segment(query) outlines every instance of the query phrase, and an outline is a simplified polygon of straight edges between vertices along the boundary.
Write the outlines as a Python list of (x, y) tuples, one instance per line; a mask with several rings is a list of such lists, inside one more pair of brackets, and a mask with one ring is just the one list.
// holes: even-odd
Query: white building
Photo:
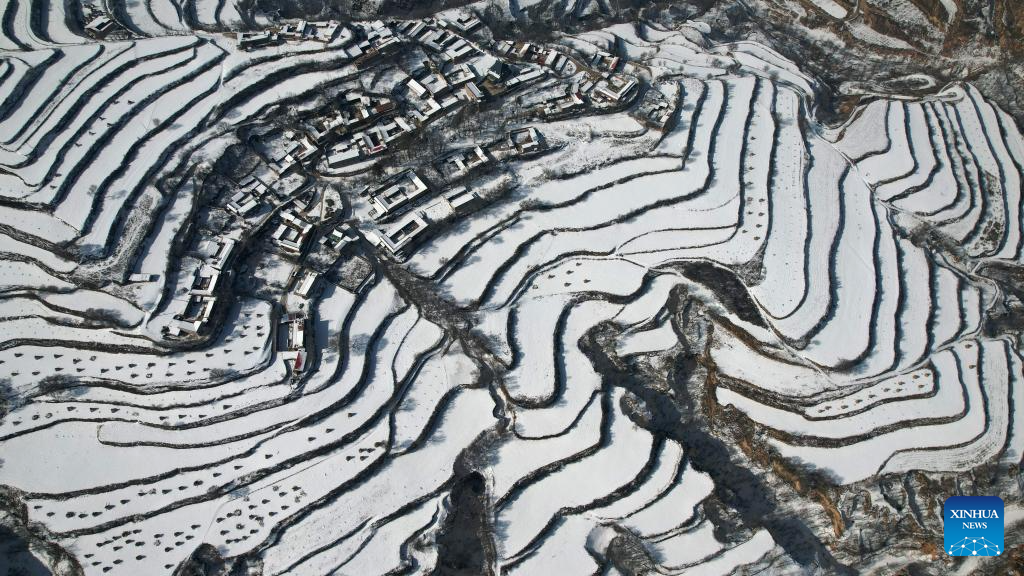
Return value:
[(234, 251), (236, 244), (235, 240), (229, 238), (219, 237), (215, 239), (206, 241), (200, 247), (206, 258), (206, 264), (216, 270), (222, 270), (227, 266)]
[(278, 33), (281, 38), (294, 41), (299, 40), (303, 40), (310, 31), (310, 26), (306, 21), (302, 20), (300, 21), (286, 24), (280, 28)]
[(480, 198), (475, 193), (470, 191), (465, 187), (459, 187), (448, 192), (444, 196), (445, 200), (453, 211), (458, 212), (467, 210), (473, 207)]
[(293, 313), (282, 316), (280, 335), (278, 339), (279, 350), (283, 359), (294, 361), (293, 370), (301, 373), (305, 368), (306, 359), (305, 344), (306, 316), (300, 313)]
[(365, 233), (366, 239), (373, 245), (387, 249), (392, 255), (399, 255), (410, 246), (413, 240), (421, 235), (428, 227), (427, 221), (417, 213), (412, 213), (403, 218), (388, 232), (381, 231)]
[(404, 206), (427, 191), (428, 187), (413, 170), (407, 170), (390, 179), (384, 184), (369, 192), (371, 208), (369, 215), (376, 220), (380, 219)]
[(476, 17), (470, 14), (461, 14), (448, 23), (457, 30), (463, 33), (469, 33), (482, 25), (482, 22)]
[(327, 163), (328, 167), (336, 169), (355, 162), (361, 158), (362, 154), (361, 147), (351, 140), (347, 140), (332, 147), (327, 158)]
[(465, 175), (472, 169), (490, 162), (490, 158), (484, 150), (478, 145), (470, 149), (455, 151), (444, 157), (438, 164), (438, 170), (447, 178), (451, 179), (458, 178)]
[(499, 82), (503, 76), (504, 70), (504, 63), (493, 56), (487, 55), (473, 61), (469, 64), (477, 74), (493, 82)]
[(212, 296), (192, 295), (185, 301), (183, 310), (173, 317), (179, 329), (195, 334), (200, 333), (210, 320), (217, 298)]
[(321, 244), (335, 251), (339, 251), (349, 244), (355, 241), (358, 237), (350, 225), (346, 224), (341, 224), (329, 234), (324, 236), (321, 240)]
[(294, 293), (303, 298), (309, 298), (310, 294), (312, 294), (319, 276), (319, 275), (316, 271), (305, 269), (298, 277), (295, 284)]
[(271, 45), (277, 43), (278, 39), (277, 34), (271, 31), (265, 31), (261, 32), (238, 32), (236, 38), (238, 46), (244, 50)]
[(540, 149), (539, 133), (533, 126), (513, 130), (507, 133), (506, 140), (506, 147), (515, 151), (520, 154), (532, 152)]
[(92, 19), (86, 26), (85, 29), (98, 38), (102, 38), (111, 32), (116, 28), (116, 24), (112, 19), (104, 15), (102, 15)]
[(189, 291), (190, 295), (195, 296), (212, 296), (218, 286), (221, 274), (219, 270), (205, 264), (196, 269), (193, 281)]
[(289, 212), (284, 212), (281, 214), (282, 222), (275, 231), (272, 236), (275, 243), (286, 251), (295, 254), (301, 253), (303, 247), (313, 228), (313, 225)]
[(407, 83), (409, 89), (416, 97), (421, 98), (425, 97), (428, 92), (426, 88), (419, 82), (415, 78), (410, 78)]
[(607, 80), (600, 83), (594, 91), (594, 95), (615, 104), (621, 104), (629, 100), (638, 90), (638, 84), (636, 79), (613, 75)]
[(471, 102), (475, 102), (484, 98), (484, 95), (475, 82), (469, 82), (464, 85), (462, 94), (464, 99)]
[(131, 283), (143, 283), (154, 282), (159, 280), (160, 274), (138, 273), (130, 274), (127, 280)]

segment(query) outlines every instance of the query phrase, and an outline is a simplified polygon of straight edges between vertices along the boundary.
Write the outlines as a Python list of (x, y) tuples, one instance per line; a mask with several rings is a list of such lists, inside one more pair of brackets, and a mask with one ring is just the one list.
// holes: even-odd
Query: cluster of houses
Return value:
[(289, 23), (279, 28), (256, 32), (238, 32), (236, 38), (237, 44), (241, 49), (246, 50), (278, 44), (287, 41), (315, 41), (328, 45), (343, 44), (352, 39), (352, 32), (334, 20), (310, 22), (304, 20), (296, 22)]
[[(425, 125), (465, 104), (499, 95), (545, 78), (548, 68), (558, 70), (577, 66), (576, 61), (553, 49), (544, 50), (534, 44), (507, 44), (519, 53), (546, 54), (543, 58), (532, 58), (542, 65), (510, 65), (501, 59), (483, 52), (464, 36), (482, 25), (475, 16), (464, 14), (452, 18), (403, 21), (388, 25), (381, 21), (352, 24), (351, 30), (333, 21), (314, 22), (298, 21), (266, 32), (238, 34), (240, 46), (255, 47), (267, 42), (310, 40), (345, 43), (344, 50), (356, 64), (396, 49), (404, 41), (415, 42), (440, 55), (445, 62), (438, 64), (430, 62), (407, 78), (402, 86), (403, 112), (391, 97), (353, 92), (345, 94), (338, 113), (312, 121), (303, 133), (287, 132), (285, 145), (268, 162), (280, 177), (299, 166), (312, 164), (322, 159), (327, 169), (336, 170), (366, 162), (387, 151)], [(259, 206), (260, 190), (242, 187), (229, 207), (241, 216)], [(580, 86), (574, 86), (562, 101), (551, 103), (550, 116), (572, 112), (584, 105)], [(354, 43), (354, 30), (366, 38)]]
[(396, 27), (397, 32), (437, 53), (447, 60), (453, 62), (470, 57), (479, 53), (475, 46), (462, 35), (470, 32), (481, 24), (478, 19), (470, 17), (466, 19), (457, 19), (452, 21), (427, 19), (401, 22)]
[(352, 43), (346, 47), (346, 54), (354, 59), (354, 63), (358, 68), (363, 68), (373, 63), (378, 59), (393, 53), (400, 47), (400, 42), (389, 27), (380, 21), (374, 21), (367, 24), (359, 24), (366, 38), (358, 43)]
[[(355, 229), (349, 224), (341, 223), (320, 239), (319, 244), (334, 253), (336, 259), (345, 247), (357, 241), (359, 236)], [(297, 267), (293, 272), (290, 280), (291, 294), (303, 299), (309, 299), (313, 295), (321, 274), (314, 269)]]
[[(314, 41), (341, 47), (357, 67), (398, 49), (403, 41), (413, 41), (440, 56), (409, 75), (391, 96), (354, 92), (342, 93), (336, 113), (310, 121), (301, 131), (288, 131), (260, 175), (250, 176), (236, 186), (224, 207), (244, 221), (267, 205), (281, 208), (276, 217), (249, 219), (261, 225), (272, 222), (270, 240), (283, 255), (302, 256), (319, 222), (323, 222), (323, 197), (294, 198), (281, 191), (295, 167), (321, 162), (333, 170), (373, 158), (432, 121), (464, 105), (501, 95), (551, 76), (570, 79), (564, 93), (541, 104), (547, 118), (565, 117), (591, 106), (616, 107), (630, 103), (639, 91), (637, 78), (616, 72), (620, 59), (600, 51), (586, 62), (559, 50), (525, 42), (498, 42), (494, 47), (498, 57), (479, 50), (466, 36), (482, 25), (470, 14), (452, 18), (408, 21), (387, 25), (382, 22), (359, 23), (346, 27), (334, 21), (291, 23), (268, 31), (238, 33), (238, 45), (244, 49), (291, 41)], [(432, 194), (429, 172), (407, 169), (361, 191), (375, 228), (362, 231), (341, 223), (320, 238), (320, 247), (290, 273), (288, 295), (300, 298), (298, 309), (314, 296), (326, 265), (315, 262), (325, 255), (335, 264), (344, 249), (362, 238), (385, 254), (404, 259), (431, 230), (454, 215), (468, 212), (489, 195), (481, 189), (472, 190), (468, 175), (509, 159), (538, 152), (545, 146), (539, 132), (532, 126), (512, 130), (493, 142), (451, 150), (432, 162), (445, 185)], [(173, 338), (206, 333), (217, 303), (219, 287), (226, 281), (238, 239), (222, 235), (200, 243), (201, 262), (185, 295), (174, 300), (173, 319), (166, 332)], [(309, 323), (305, 313), (288, 304), (279, 322), (277, 348), (297, 376), (308, 368)], [(646, 96), (636, 111), (653, 124), (665, 125), (673, 110), (667, 101)], [(357, 33), (365, 40), (353, 41)]]
[(442, 115), (450, 112), (459, 106), (460, 102), (466, 100), (479, 100), (483, 95), (477, 86), (471, 82), (461, 82), (461, 93), (457, 92), (459, 85), (451, 82), (444, 76), (436, 72), (432, 72), (428, 74), (410, 77), (405, 84), (405, 98), (410, 107), (409, 116), (411, 120), (421, 127)]
[[(278, 334), (277, 349), (283, 360), (291, 362), (293, 374), (301, 374), (305, 369), (309, 359), (306, 349), (307, 331), (307, 318), (304, 311), (295, 311), (284, 314), (280, 320), (280, 327)], [(289, 294), (305, 299), (312, 297), (321, 274), (311, 269), (298, 267), (293, 271), (290, 281), (291, 290)]]
[(230, 198), (225, 208), (242, 219), (257, 210), (270, 192), (270, 187), (262, 179), (257, 176), (251, 176), (239, 184), (235, 192)]
[(500, 56), (537, 64), (550, 69), (560, 76), (570, 76), (574, 74), (581, 68), (581, 64), (574, 58), (553, 47), (546, 47), (528, 42), (514, 42), (506, 40), (496, 42), (493, 46), (494, 51)]
[(309, 163), (320, 155), (320, 149), (308, 134), (299, 134), (289, 130), (284, 134), (287, 143), (285, 147), (277, 157), (272, 160), (271, 166), (278, 175), (285, 175), (299, 165)]
[[(361, 69), (381, 57), (391, 54), (399, 48), (400, 42), (389, 27), (381, 21), (365, 23), (353, 23), (349, 28), (334, 20), (312, 22), (303, 20), (289, 23), (282, 26), (256, 32), (238, 32), (236, 36), (237, 45), (243, 50), (248, 50), (277, 45), (286, 42), (297, 42), (310, 41), (322, 43), (325, 48), (341, 47), (347, 56), (353, 59), (353, 64)], [(361, 33), (364, 39), (356, 42), (356, 33)]]
[(394, 100), (388, 97), (357, 92), (347, 92), (340, 97), (340, 106), (338, 111), (329, 117), (323, 117), (313, 121), (308, 133), (317, 144), (322, 144), (330, 139), (334, 134), (344, 134), (366, 125), (380, 117), (395, 110), (397, 106)]
[(432, 222), (440, 221), (454, 214), (463, 213), (473, 208), (481, 198), (464, 186), (460, 186), (444, 192), (420, 210), (412, 211), (402, 216), (385, 230), (381, 229), (365, 232), (364, 236), (369, 243), (395, 257), (402, 257), (408, 254), (418, 241), (430, 227)]
[(397, 108), (395, 101), (388, 97), (352, 92), (348, 92), (342, 96), (341, 108), (331, 116), (319, 118), (312, 122), (306, 136), (314, 146), (327, 145), (337, 137), (346, 137), (344, 140), (330, 147), (326, 155), (327, 167), (338, 168), (380, 153), (396, 140), (412, 132), (412, 128), (402, 117), (386, 117)]
[(481, 146), (477, 145), (469, 149), (457, 150), (451, 152), (442, 157), (437, 163), (437, 170), (444, 178), (450, 181), (465, 177), (471, 170), (490, 163), (491, 159)]
[[(305, 370), (310, 360), (306, 347), (308, 322), (305, 313), (300, 310), (289, 312), (281, 318), (277, 344), (277, 349), (285, 361), (291, 362), (293, 375), (299, 375)], [(314, 298), (321, 275), (320, 272), (308, 267), (297, 267), (292, 271), (289, 281), (289, 302), (293, 296), (305, 301)], [(345, 247), (355, 242), (360, 237), (350, 224), (341, 223), (320, 239), (320, 245), (333, 252), (337, 258)], [(288, 310), (294, 310), (294, 306), (288, 306)]]
[(181, 336), (185, 334), (201, 334), (209, 323), (218, 298), (216, 292), (228, 270), (229, 263), (235, 251), (236, 240), (225, 236), (218, 237), (201, 242), (198, 250), (202, 257), (201, 264), (194, 270), (192, 282), (185, 297), (174, 301), (178, 310), (173, 316), (173, 323), (168, 326), (168, 333), (173, 336)]
[[(291, 363), (293, 377), (297, 377), (306, 369), (311, 357), (307, 350), (308, 333), (310, 328), (305, 311), (305, 303), (315, 297), (321, 278), (321, 272), (317, 270), (317, 266), (308, 261), (303, 265), (295, 265), (289, 277), (285, 309), (286, 313), (281, 317), (276, 348), (284, 361)], [(323, 207), (322, 199), (318, 203), (316, 193), (306, 197), (294, 199), (289, 207), (280, 214), (280, 222), (273, 235), (273, 241), (285, 252), (298, 255), (302, 252), (314, 228), (312, 221), (316, 219), (317, 206)], [(319, 239), (319, 245), (332, 254), (331, 262), (337, 262), (346, 246), (355, 243), (359, 238), (357, 231), (348, 223), (341, 223)]]
[(599, 51), (591, 57), (589, 62), (585, 63), (555, 47), (545, 47), (532, 43), (503, 40), (495, 43), (492, 48), (498, 55), (515, 60), (536, 64), (552, 71), (562, 77), (572, 77), (573, 81), (561, 95), (552, 98), (541, 104), (540, 111), (546, 119), (556, 119), (565, 117), (584, 110), (589, 102), (601, 107), (621, 107), (629, 104), (639, 91), (639, 81), (634, 77), (616, 72), (620, 59), (604, 51)]
[[(463, 187), (441, 195), (422, 211), (413, 211), (403, 216), (386, 230), (378, 230), (365, 233), (365, 238), (374, 246), (384, 249), (394, 256), (402, 256), (429, 227), (431, 221), (425, 216), (429, 212), (438, 213), (436, 205), (443, 203), (446, 210), (442, 215), (467, 209), (477, 197)], [(360, 194), (367, 197), (370, 207), (369, 216), (378, 222), (388, 220), (428, 193), (429, 187), (414, 170), (406, 170), (393, 176), (374, 188), (364, 189)]]
[(563, 94), (547, 100), (540, 105), (540, 111), (545, 118), (553, 120), (581, 112), (587, 108), (588, 104), (592, 104), (599, 108), (620, 108), (631, 103), (637, 95), (639, 90), (639, 82), (634, 78), (620, 74), (607, 74), (597, 80), (586, 78), (581, 81), (576, 79), (566, 87)]
[[(334, 22), (295, 22), (272, 31), (280, 41), (315, 40), (328, 43), (353, 36), (352, 30), (366, 38), (358, 43), (346, 40), (345, 53), (358, 61), (393, 50), (404, 41), (418, 44), (441, 57), (408, 75), (397, 92), (403, 106), (389, 96), (352, 92), (344, 94), (337, 113), (311, 121), (303, 133), (285, 133), (286, 143), (268, 162), (280, 177), (300, 165), (313, 163), (322, 157), (325, 167), (335, 170), (366, 161), (393, 148), (399, 142), (427, 124), (465, 104), (502, 94), (546, 77), (549, 73), (573, 79), (562, 94), (543, 102), (540, 110), (546, 118), (567, 117), (590, 107), (617, 107), (630, 103), (639, 91), (638, 79), (616, 71), (620, 58), (600, 50), (585, 62), (565, 51), (528, 42), (497, 41), (492, 47), (497, 56), (483, 52), (467, 36), (483, 24), (469, 13), (454, 17), (394, 22), (355, 23), (350, 30)], [(532, 127), (511, 131), (499, 146), (475, 146), (449, 153), (437, 161), (437, 170), (448, 183), (459, 180), (475, 169), (508, 155), (531, 153), (541, 146), (538, 132)], [(369, 217), (378, 223), (391, 222), (428, 191), (428, 185), (415, 170), (406, 170), (363, 192), (369, 206)], [(410, 213), (385, 232), (376, 233), (372, 241), (397, 255), (428, 227), (431, 218)], [(284, 252), (300, 253), (313, 225), (298, 213), (286, 209), (272, 239)], [(257, 209), (270, 190), (264, 182), (254, 179), (241, 185), (228, 204), (228, 209), (242, 217)], [(456, 212), (473, 202), (476, 194), (463, 190), (441, 195), (436, 202)], [(672, 111), (667, 104), (655, 103), (645, 112), (652, 123), (665, 122)]]
[[(284, 132), (284, 142), (267, 161), (268, 169), (237, 184), (224, 207), (244, 221), (269, 204), (275, 207), (287, 202), (274, 219), (270, 239), (282, 254), (301, 256), (316, 230), (317, 219), (315, 194), (307, 201), (285, 195), (276, 181), (301, 165), (317, 162), (322, 156), (330, 168), (382, 153), (389, 145), (459, 105), (506, 92), (547, 75), (544, 66), (510, 65), (499, 58), (481, 53), (458, 33), (468, 33), (481, 24), (473, 18), (463, 17), (453, 20), (403, 23), (395, 28), (401, 33), (448, 57), (442, 65), (429, 64), (406, 79), (402, 86), (407, 112), (401, 113), (394, 97), (356, 92), (343, 93), (337, 112), (310, 122), (304, 130)], [(505, 138), (485, 145), (474, 145), (449, 152), (433, 162), (445, 183), (443, 191), (431, 195), (431, 183), (415, 170), (406, 170), (362, 191), (370, 217), (378, 226), (373, 230), (361, 231), (342, 223), (320, 239), (322, 247), (338, 253), (361, 237), (392, 257), (404, 257), (434, 225), (473, 208), (481, 199), (478, 193), (458, 183), (475, 170), (542, 149), (542, 141), (536, 128), (528, 127), (507, 132)], [(176, 300), (173, 320), (167, 331), (171, 337), (203, 334), (214, 313), (220, 285), (225, 281), (231, 256), (236, 250), (236, 239), (220, 236), (200, 244), (201, 260), (185, 295)], [(307, 320), (303, 314), (293, 312), (282, 317), (279, 348), (298, 374), (306, 365)], [(278, 40), (316, 40), (329, 43), (344, 35), (343, 29), (328, 22), (298, 22), (273, 31)], [(347, 49), (366, 55), (400, 41), (387, 25), (361, 25), (368, 40)], [(317, 270), (298, 265), (290, 278), (289, 294), (305, 300), (313, 296), (320, 276)], [(578, 100), (582, 100), (581, 87), (574, 85), (568, 95)], [(547, 66), (565, 64), (555, 56)]]
[(448, 93), (464, 100), (475, 101), (483, 98), (485, 93), (494, 96), (544, 77), (544, 71), (533, 67), (514, 70), (500, 59), (481, 51), (461, 34), (468, 34), (481, 25), (479, 18), (463, 15), (451, 20), (426, 20), (401, 22), (395, 27), (398, 33), (440, 55), (446, 61), (440, 71), (433, 71), (434, 78), (416, 78), (415, 84), (410, 84), (409, 88), (418, 98), (435, 100), (444, 108), (445, 101), (441, 100)]
[[(421, 205), (419, 209), (410, 210), (403, 214), (406, 209), (414, 206), (416, 200), (430, 195), (430, 187), (415, 170), (406, 170), (389, 178), (377, 186), (364, 189), (360, 194), (367, 198), (370, 207), (369, 214), (377, 223), (391, 223), (375, 230), (365, 232), (364, 236), (369, 243), (395, 257), (405, 257), (431, 227), (432, 223), (443, 221), (454, 215), (465, 213), (475, 208), (482, 198), (465, 186), (454, 186)], [(538, 131), (532, 126), (509, 131), (505, 137), (485, 146), (477, 145), (450, 152), (434, 162), (438, 172), (450, 183), (463, 178), (473, 170), (515, 157), (530, 154), (541, 150), (543, 145)]]
[[(342, 103), (338, 112), (330, 116), (318, 118), (311, 122), (304, 133), (289, 131), (284, 134), (285, 143), (270, 160), (270, 165), (279, 176), (285, 175), (300, 165), (311, 165), (321, 157), (322, 147), (326, 147), (326, 166), (335, 169), (370, 158), (387, 150), (395, 141), (412, 133), (414, 129), (403, 116), (389, 114), (396, 109), (396, 103), (388, 97), (351, 92), (342, 96)], [(340, 137), (345, 138), (332, 146), (331, 142)]]
[(225, 205), (225, 209), (244, 221), (255, 214), (259, 214), (263, 208), (267, 206), (274, 207), (287, 200), (290, 194), (277, 178), (282, 174), (275, 174), (273, 169), (275, 162), (269, 162), (271, 169), (266, 169), (257, 174), (252, 174), (237, 184)]
[(301, 255), (306, 244), (314, 231), (314, 222), (322, 219), (322, 215), (316, 215), (317, 208), (323, 210), (322, 197), (318, 200), (315, 193), (304, 200), (296, 198), (285, 208), (280, 211), (279, 216), (280, 221), (271, 236), (271, 240), (284, 253), (296, 256)]
[(428, 67), (413, 73), (405, 81), (401, 92), (408, 110), (403, 114), (390, 114), (397, 108), (392, 101), (386, 110), (379, 110), (379, 114), (388, 114), (373, 125), (360, 130), (350, 131), (347, 124), (337, 119), (323, 121), (313, 139), (331, 129), (348, 137), (329, 148), (326, 157), (327, 168), (338, 169), (367, 160), (386, 151), (398, 141), (410, 135), (427, 124), (467, 103), (475, 102), (542, 78), (545, 73), (540, 69), (525, 69), (515, 74), (500, 60), (491, 56), (479, 56), (467, 62), (450, 62), (440, 67)]
[(348, 138), (330, 148), (326, 161), (329, 168), (336, 169), (357, 162), (366, 160), (385, 151), (398, 140), (414, 132), (413, 128), (402, 116), (396, 116), (385, 120), (365, 129), (352, 132)]

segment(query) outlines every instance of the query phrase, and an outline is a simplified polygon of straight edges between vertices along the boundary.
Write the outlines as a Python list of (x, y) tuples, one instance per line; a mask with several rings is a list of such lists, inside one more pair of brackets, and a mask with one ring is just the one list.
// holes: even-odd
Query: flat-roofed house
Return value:
[(414, 170), (406, 170), (385, 182), (385, 183), (369, 192), (371, 208), (370, 215), (374, 220), (379, 220), (401, 208), (427, 191), (428, 188)]
[(459, 212), (471, 209), (477, 202), (479, 198), (475, 193), (470, 191), (464, 186), (451, 190), (444, 195), (445, 200), (454, 212)]
[(116, 28), (116, 24), (112, 19), (104, 15), (102, 15), (92, 19), (86, 26), (85, 29), (97, 38), (103, 38)]
[(281, 214), (282, 222), (275, 231), (272, 236), (274, 242), (287, 252), (295, 254), (300, 254), (305, 243), (313, 227), (313, 225), (287, 211)]
[(475, 102), (484, 99), (484, 94), (477, 85), (475, 82), (467, 82), (462, 88), (463, 98), (471, 102)]
[(410, 78), (407, 83), (409, 90), (419, 98), (422, 98), (429, 93), (427, 90), (420, 82), (413, 78)]
[(320, 274), (312, 270), (306, 269), (297, 277), (294, 293), (303, 298), (308, 298), (312, 294)]
[(231, 197), (226, 207), (230, 212), (234, 213), (240, 217), (244, 217), (259, 207), (261, 201), (257, 197), (243, 190), (239, 190)]
[(357, 161), (362, 157), (361, 147), (352, 141), (348, 140), (340, 143), (331, 148), (327, 158), (327, 165), (331, 168), (339, 168)]
[(306, 331), (306, 316), (301, 313), (290, 313), (281, 318), (281, 330), (279, 330), (278, 343), (279, 352), (284, 359), (294, 361), (293, 370), (300, 373), (305, 369), (306, 359), (305, 347)]
[(469, 33), (483, 24), (480, 19), (470, 14), (461, 14), (449, 22), (456, 29), (463, 33)]
[(235, 240), (230, 238), (219, 237), (206, 242), (203, 247), (203, 251), (206, 255), (206, 264), (216, 270), (223, 270), (228, 264), (233, 254), (236, 244)]
[(366, 238), (370, 243), (387, 250), (394, 255), (400, 255), (410, 248), (414, 240), (422, 234), (429, 226), (427, 221), (416, 212), (408, 215), (395, 224), (389, 232), (379, 231), (366, 233)]
[(595, 95), (615, 104), (621, 104), (629, 100), (638, 90), (638, 84), (636, 79), (623, 77), (617, 75), (613, 75), (607, 80), (599, 84), (594, 91)]
[(271, 45), (278, 42), (278, 35), (270, 31), (264, 31), (262, 32), (238, 32), (236, 38), (238, 47), (245, 50)]
[(198, 295), (190, 295), (188, 299), (184, 304), (184, 309), (173, 317), (180, 329), (194, 334), (198, 334), (205, 328), (211, 317), (217, 298), (212, 296)]
[(341, 224), (329, 234), (324, 236), (321, 240), (322, 244), (335, 251), (339, 251), (349, 244), (353, 242), (358, 238), (350, 225), (346, 224)]
[(506, 147), (520, 154), (532, 152), (540, 149), (539, 133), (533, 126), (508, 131), (506, 141)]
[(212, 296), (216, 290), (220, 277), (221, 271), (205, 264), (196, 269), (193, 281), (188, 292), (192, 295), (207, 296)]

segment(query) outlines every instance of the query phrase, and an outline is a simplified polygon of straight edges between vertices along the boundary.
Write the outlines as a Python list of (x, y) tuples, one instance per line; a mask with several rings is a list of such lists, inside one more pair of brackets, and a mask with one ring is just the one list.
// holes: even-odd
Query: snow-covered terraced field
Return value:
[[(776, 458), (765, 469), (809, 471), (841, 487), (914, 471), (956, 474), (990, 463), (1020, 462), (1024, 441), (1024, 364), (1013, 322), (998, 323), (1017, 298), (993, 270), (1021, 270), (1024, 141), (1013, 119), (970, 85), (951, 85), (927, 99), (874, 100), (857, 108), (843, 126), (822, 127), (813, 115), (820, 86), (796, 64), (753, 42), (714, 45), (696, 23), (673, 30), (638, 23), (560, 37), (561, 50), (584, 63), (614, 50), (624, 74), (671, 98), (671, 120), (656, 127), (631, 104), (588, 108), (579, 117), (535, 124), (544, 140), (539, 154), (512, 154), (501, 133), (503, 159), (485, 168), (509, 175), (507, 192), (488, 196), (487, 179), (467, 180), (479, 203), (466, 212), (447, 194), (451, 216), (424, 221), (430, 233), (392, 248), (419, 221), (361, 214), (369, 200), (370, 188), (406, 168), (430, 183), (424, 199), (448, 190), (415, 156), (419, 140), (382, 146), (375, 170), (343, 178), (318, 173), (315, 161), (284, 169), (276, 142), (309, 142), (309, 119), (324, 108), (338, 114), (362, 93), (396, 96), (411, 75), (396, 68), (425, 54), (406, 37), (395, 61), (367, 58), (354, 42), (386, 36), (379, 26), (352, 24), (344, 45), (298, 42), (244, 51), (229, 36), (195, 31), (254, 24), (240, 2), (215, 0), (107, 3), (130, 39), (89, 40), (79, 15), (56, 14), (79, 4), (13, 0), (5, 5), (0, 60), (0, 328), (0, 477), (51, 542), (69, 551), (86, 575), (170, 574), (184, 564), (211, 558), (260, 574), (428, 574), (452, 561), (452, 546), (468, 546), (465, 561), (493, 574), (625, 574), (722, 574), (811, 569), (787, 524), (735, 494), (750, 451), (706, 424), (729, 417)], [(227, 203), (249, 177), (266, 184), (252, 213), (240, 214)], [(344, 224), (353, 236), (323, 265), (327, 237)], [(812, 3), (837, 19), (848, 13), (841, 3), (823, 0)], [(492, 113), (518, 97), (494, 92)], [(438, 209), (410, 199), (410, 216)], [(196, 321), (188, 311), (207, 302), (206, 317)]]

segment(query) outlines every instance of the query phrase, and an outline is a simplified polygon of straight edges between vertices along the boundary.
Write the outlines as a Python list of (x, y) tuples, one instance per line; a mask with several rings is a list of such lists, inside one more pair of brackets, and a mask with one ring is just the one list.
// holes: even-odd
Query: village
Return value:
[[(342, 25), (335, 21), (299, 21), (259, 32), (237, 32), (238, 48), (251, 52), (285, 44), (318, 43), (325, 49), (344, 50), (357, 74), (386, 59), (404, 64), (384, 88), (339, 90), (322, 113), (302, 118), (294, 125), (260, 135), (256, 163), (248, 173), (225, 189), (215, 207), (229, 216), (219, 234), (200, 238), (181, 264), (177, 290), (169, 306), (172, 321), (164, 331), (165, 338), (185, 344), (203, 339), (213, 331), (237, 270), (250, 273), (257, 284), (274, 285), (280, 309), (276, 350), (298, 378), (315, 353), (310, 334), (309, 305), (326, 276), (356, 291), (370, 275), (369, 257), (403, 261), (425, 238), (451, 222), (493, 201), (502, 188), (485, 176), (501, 173), (509, 162), (544, 153), (548, 145), (541, 129), (532, 124), (584, 114), (615, 112), (634, 105), (638, 117), (657, 129), (665, 126), (674, 107), (664, 101), (642, 98), (639, 78), (624, 71), (620, 58), (603, 52), (587, 58), (573, 54), (563, 46), (547, 47), (527, 42), (497, 41), (486, 43), (474, 34), (483, 26), (478, 18), (465, 14), (450, 18)], [(500, 111), (504, 101), (518, 100), (514, 125), (497, 137), (433, 151), (417, 144), (424, 132), (466, 110), (472, 114), (487, 105)], [(405, 160), (390, 171), (381, 169), (382, 162), (400, 153)], [(142, 274), (131, 281), (146, 281)]]
[[(9, 1), (0, 35), (0, 174), (4, 345), (0, 349), (0, 526), (9, 536), (0, 572), (70, 576), (363, 574), (705, 574), (1008, 574), (1021, 556), (1022, 427), (1024, 279), (1024, 141), (1020, 105), (999, 90), (1016, 69), (999, 9), (987, 17), (963, 2), (780, 0), (710, 3), (520, 2), (153, 0)], [(946, 497), (999, 494), (1008, 531), (980, 548), (940, 546)], [(855, 44), (876, 42), (877, 62)]]

